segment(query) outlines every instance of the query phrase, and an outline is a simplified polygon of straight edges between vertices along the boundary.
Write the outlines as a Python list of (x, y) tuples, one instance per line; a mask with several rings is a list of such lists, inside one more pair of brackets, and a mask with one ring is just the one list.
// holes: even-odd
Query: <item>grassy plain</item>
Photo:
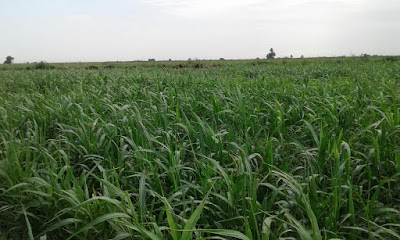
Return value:
[(63, 64), (41, 67), (26, 65), (0, 66), (0, 229), (8, 229), (7, 233), (34, 240), (44, 235), (49, 239), (239, 239), (326, 239), (335, 238), (358, 239), (400, 239), (400, 59), (395, 57), (369, 58), (295, 59), (223, 61)]

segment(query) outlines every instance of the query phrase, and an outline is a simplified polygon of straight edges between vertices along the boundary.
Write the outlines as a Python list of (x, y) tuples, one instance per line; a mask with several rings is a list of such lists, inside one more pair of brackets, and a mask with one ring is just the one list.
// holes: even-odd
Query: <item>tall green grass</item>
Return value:
[(101, 69), (7, 70), (0, 72), (0, 229), (9, 229), (7, 233), (29, 239), (36, 239), (44, 236), (50, 239), (261, 239), (395, 239), (400, 238), (400, 61), (346, 59), (331, 61), (315, 60), (236, 62), (219, 65), (209, 64), (203, 68), (147, 67)]

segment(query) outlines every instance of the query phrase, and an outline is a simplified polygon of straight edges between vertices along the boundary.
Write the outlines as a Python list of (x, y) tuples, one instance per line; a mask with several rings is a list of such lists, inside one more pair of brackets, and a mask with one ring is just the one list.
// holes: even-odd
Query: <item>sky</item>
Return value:
[(0, 0), (0, 59), (9, 55), (14, 57), (16, 63), (45, 61), (50, 62), (132, 61), (153, 58), (157, 60), (218, 59), (238, 59), (265, 58), (270, 48), (274, 48), (278, 58), (293, 55), (294, 57), (345, 56), (359, 55), (364, 53), (382, 55), (400, 55), (400, 0), (111, 0)]

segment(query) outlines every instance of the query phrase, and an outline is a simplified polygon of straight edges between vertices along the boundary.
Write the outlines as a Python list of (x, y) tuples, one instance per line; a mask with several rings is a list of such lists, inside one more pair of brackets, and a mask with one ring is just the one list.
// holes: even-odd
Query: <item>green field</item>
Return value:
[(57, 64), (39, 67), (34, 64), (0, 66), (0, 232), (16, 239), (111, 239), (263, 239), (400, 239), (400, 57), (370, 57), (366, 58), (287, 59), (267, 60), (117, 63)]

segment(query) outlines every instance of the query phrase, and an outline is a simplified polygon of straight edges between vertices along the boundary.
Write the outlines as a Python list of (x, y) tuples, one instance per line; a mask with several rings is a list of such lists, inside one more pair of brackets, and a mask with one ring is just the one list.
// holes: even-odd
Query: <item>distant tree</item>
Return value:
[(290, 58), (293, 58), (293, 55), (290, 55)]
[(148, 59), (148, 61), (157, 61), (153, 58), (149, 58), (151, 59)]
[(223, 58), (218, 59), (221, 61), (222, 61), (226, 60)]
[(266, 55), (267, 59), (274, 59), (276, 55), (276, 54), (273, 49), (274, 48), (271, 48), (269, 53)]
[(302, 60), (304, 57), (304, 55), (301, 55)]
[(6, 61), (4, 61), (4, 64), (12, 64), (12, 60), (13, 62), (14, 58), (10, 56), (7, 56), (6, 59)]
[(172, 61), (171, 57), (169, 60), (170, 61)]

